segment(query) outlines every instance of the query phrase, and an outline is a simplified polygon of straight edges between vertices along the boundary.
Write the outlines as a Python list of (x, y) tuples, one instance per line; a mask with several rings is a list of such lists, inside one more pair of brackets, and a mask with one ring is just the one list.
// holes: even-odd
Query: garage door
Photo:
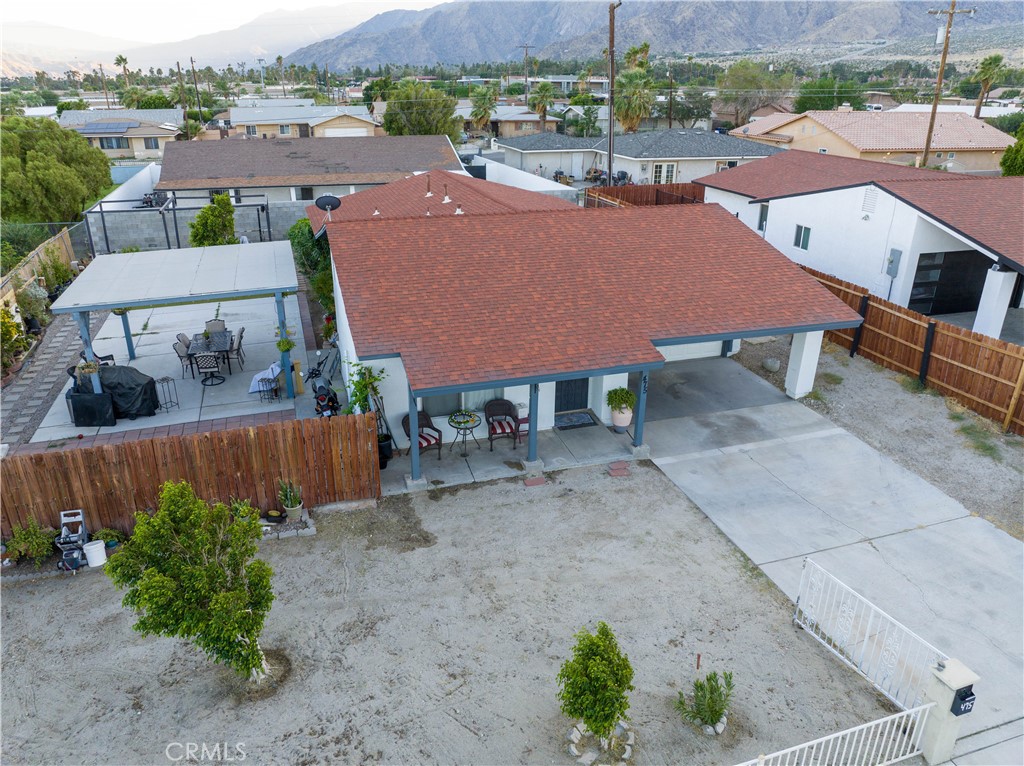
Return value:
[(363, 136), (369, 135), (368, 134), (365, 128), (325, 128), (324, 133), (325, 137), (340, 137)]

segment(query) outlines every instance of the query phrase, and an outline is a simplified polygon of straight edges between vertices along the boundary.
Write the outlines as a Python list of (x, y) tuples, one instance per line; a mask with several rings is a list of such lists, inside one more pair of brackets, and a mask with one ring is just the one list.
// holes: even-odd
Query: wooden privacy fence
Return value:
[(615, 206), (620, 207), (663, 205), (670, 204), (696, 204), (703, 203), (705, 186), (691, 183), (677, 183), (673, 184), (651, 184), (617, 187), (590, 187), (586, 189), (585, 207)]
[(864, 317), (864, 323), (857, 329), (827, 332), (826, 338), (880, 365), (917, 378), (925, 385), (958, 401), (975, 412), (1000, 423), (1004, 430), (1024, 435), (1024, 348), (933, 319), (872, 295), (864, 288), (804, 266), (808, 273)]
[(0, 461), (3, 491), (0, 495), (0, 526), (5, 539), (15, 524), (24, 526), (33, 517), (43, 526), (57, 527), (61, 510), (83, 508), (88, 530), (105, 527), (130, 532), (134, 525), (134, 513), (156, 507), (160, 488), (165, 481), (190, 481), (198, 496), (210, 501), (228, 501), (232, 498), (247, 499), (263, 511), (277, 507), (278, 479), (300, 484), (305, 507), (340, 501), (379, 497), (380, 483), (375, 415), (371, 414), (278, 422), (246, 428), (141, 440), (88, 448), (10, 456)]

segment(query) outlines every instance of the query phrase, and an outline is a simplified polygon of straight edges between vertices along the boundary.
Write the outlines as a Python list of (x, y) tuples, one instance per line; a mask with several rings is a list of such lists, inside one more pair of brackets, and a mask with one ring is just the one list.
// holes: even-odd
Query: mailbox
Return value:
[(951, 711), (954, 716), (960, 716), (971, 712), (977, 696), (973, 692), (973, 685), (969, 685), (959, 689), (955, 692)]

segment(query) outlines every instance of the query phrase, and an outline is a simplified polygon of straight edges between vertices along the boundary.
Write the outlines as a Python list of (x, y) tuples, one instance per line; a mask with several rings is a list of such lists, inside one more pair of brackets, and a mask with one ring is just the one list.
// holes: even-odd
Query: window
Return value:
[(942, 159), (943, 157), (943, 152), (936, 152), (935, 154), (935, 158), (938, 159)]
[(100, 148), (109, 150), (114, 149), (129, 149), (129, 144), (128, 139), (124, 137), (100, 137)]
[(768, 204), (761, 204), (759, 210), (759, 214), (757, 230), (763, 232), (765, 231), (768, 218), (768, 212), (769, 208)]
[(256, 125), (247, 125), (245, 129), (246, 129), (246, 135), (254, 137), (258, 135), (258, 130)]
[(223, 189), (212, 189), (209, 193), (211, 203), (212, 203), (216, 195), (227, 194), (229, 190)]
[(236, 188), (234, 191), (234, 200), (237, 205), (242, 205), (243, 199), (241, 189)]
[(955, 157), (955, 152), (948, 152), (947, 155), (947, 159), (954, 159)]
[(314, 200), (313, 191), (313, 187), (300, 187), (298, 197), (299, 200)]
[(819, 148), (818, 151), (819, 154), (826, 154), (828, 153), (828, 149), (826, 148)]
[(653, 171), (653, 184), (667, 183), (672, 183), (674, 179), (675, 163), (665, 164), (655, 163)]
[(158, 138), (154, 137), (144, 137), (144, 145), (145, 149), (150, 150), (158, 150), (160, 147)]
[(291, 134), (291, 125), (278, 125), (278, 131), (279, 135), (283, 136)]
[(716, 163), (716, 172), (720, 172), (730, 168), (736, 167), (738, 165), (738, 161), (734, 160), (725, 161), (723, 160), (717, 160)]
[(483, 390), (424, 397), (422, 401), (422, 409), (427, 412), (433, 417), (438, 419), (445, 418), (453, 412), (463, 409), (481, 412), (487, 402), (496, 398), (500, 398), (504, 394), (504, 389), (487, 389)]
[(795, 230), (794, 245), (796, 247), (803, 250), (808, 250), (809, 240), (811, 229), (801, 225), (797, 225)]

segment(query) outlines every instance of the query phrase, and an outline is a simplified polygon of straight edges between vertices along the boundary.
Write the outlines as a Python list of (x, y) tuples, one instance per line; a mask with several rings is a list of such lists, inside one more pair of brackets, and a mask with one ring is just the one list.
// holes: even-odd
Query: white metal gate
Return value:
[(888, 698), (905, 710), (922, 705), (924, 687), (932, 667), (947, 656), (806, 557), (804, 562), (794, 621), (814, 636), (839, 658), (852, 667)]

